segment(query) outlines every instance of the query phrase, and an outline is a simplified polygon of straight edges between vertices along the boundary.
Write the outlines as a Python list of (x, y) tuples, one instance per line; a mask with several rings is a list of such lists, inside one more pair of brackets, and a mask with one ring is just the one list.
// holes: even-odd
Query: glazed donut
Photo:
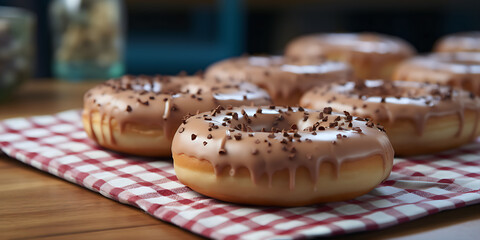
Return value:
[(248, 57), (241, 57), (224, 60), (214, 64), (207, 69), (205, 74), (207, 78), (213, 78), (225, 81), (230, 79), (245, 80), (255, 84), (267, 90), (272, 97), (273, 101), (276, 105), (298, 105), (298, 101), (303, 93), (314, 86), (322, 85), (327, 82), (336, 81), (344, 82), (352, 79), (352, 72), (350, 67), (346, 64), (338, 62), (324, 61), (320, 62), (318, 61), (314, 64), (306, 65), (299, 61), (285, 61), (284, 57), (276, 56), (252, 56)]
[(272, 206), (298, 206), (333, 201), (347, 200), (367, 193), (388, 177), (392, 167), (394, 153), (388, 138), (383, 131), (369, 122), (357, 120), (347, 113), (343, 115), (331, 112), (331, 108), (325, 108), (322, 112), (298, 108), (271, 107), (255, 107), (235, 108), (192, 116), (181, 125), (175, 135), (172, 146), (172, 153), (176, 175), (180, 181), (201, 194), (225, 201), (246, 204)]
[(398, 80), (424, 82), (434, 83), (442, 85), (447, 85), (465, 89), (473, 92), (478, 95), (480, 92), (480, 53), (466, 52), (453, 52), (449, 53), (436, 53), (412, 58), (401, 63), (396, 69), (394, 73), (393, 79)]
[(84, 95), (84, 109), (82, 115), (82, 120), (88, 136), (104, 147), (121, 152), (144, 156), (171, 156), (171, 141), (177, 128), (182, 122), (184, 116), (210, 110), (220, 106), (260, 105), (271, 103), (270, 98), (266, 92), (252, 84), (244, 82), (232, 82), (218, 83), (214, 81), (206, 80), (198, 76), (161, 76), (151, 77), (141, 76), (137, 77), (131, 76), (125, 76), (119, 79), (110, 80), (91, 89)]
[(441, 38), (437, 41), (434, 47), (434, 52), (480, 52), (480, 32), (462, 32), (448, 35)]
[(325, 104), (331, 105), (334, 111), (348, 111), (357, 116), (370, 119), (384, 126), (397, 155), (414, 155), (431, 153), (457, 147), (473, 140), (480, 134), (480, 130), (477, 126), (479, 121), (480, 99), (473, 94), (462, 90), (455, 90), (450, 87), (424, 83), (395, 81), (387, 82), (380, 80), (367, 80), (362, 84), (358, 83), (334, 84), (314, 89), (306, 93), (301, 100), (301, 106), (319, 109)]
[(373, 79), (377, 78), (384, 79), (390, 79), (393, 69), (399, 62), (412, 56), (416, 53), (415, 49), (407, 42), (397, 37), (374, 33), (330, 33), (326, 34), (317, 34), (302, 36), (293, 40), (287, 45), (285, 53), (286, 57), (293, 59), (299, 59), (307, 62), (312, 61), (318, 61), (318, 59), (325, 59), (346, 62), (352, 66), (356, 77), (360, 79)]

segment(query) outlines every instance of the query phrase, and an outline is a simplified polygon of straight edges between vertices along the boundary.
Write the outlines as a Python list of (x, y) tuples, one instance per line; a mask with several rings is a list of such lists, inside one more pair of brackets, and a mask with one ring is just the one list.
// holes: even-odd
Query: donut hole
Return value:
[[(246, 111), (245, 114), (240, 114), (233, 116), (227, 122), (229, 127), (238, 130), (245, 132), (269, 132), (273, 131), (276, 132), (296, 130), (301, 131), (313, 126), (315, 123), (319, 122), (322, 126), (326, 126), (329, 123), (320, 121), (318, 118), (311, 117), (305, 118), (306, 115), (302, 112), (278, 112), (277, 110), (263, 109), (261, 113), (257, 113), (253, 111)], [(254, 117), (260, 114), (264, 115), (261, 117)]]
[(266, 117), (259, 118), (249, 117), (250, 123), (247, 118), (239, 116), (238, 120), (231, 119), (230, 127), (246, 132), (251, 131), (255, 132), (270, 131), (273, 129), (277, 129), (280, 131), (284, 130), (286, 131), (290, 130), (292, 125), (297, 123), (296, 122), (285, 119), (281, 121), (277, 121), (280, 115), (276, 115), (270, 114)]

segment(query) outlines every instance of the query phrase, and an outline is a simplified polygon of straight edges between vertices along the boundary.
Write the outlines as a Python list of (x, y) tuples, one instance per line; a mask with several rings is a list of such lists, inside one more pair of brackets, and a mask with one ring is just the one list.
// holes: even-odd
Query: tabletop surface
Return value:
[[(142, 238), (149, 239), (153, 238), (170, 239), (200, 239), (201, 237), (173, 225), (154, 218), (140, 210), (114, 201), (76, 185), (46, 173), (40, 171), (0, 153), (0, 239), (17, 239), (21, 238), (50, 239), (121, 239)], [(480, 232), (480, 204), (453, 210), (445, 211), (386, 229), (340, 236), (334, 239), (376, 239), (380, 238), (403, 239), (477, 239)], [(11, 100), (0, 104), (0, 119), (38, 115), (51, 114), (61, 111), (82, 107), (83, 95), (86, 90), (98, 84), (98, 82), (69, 83), (60, 81), (50, 80), (46, 81), (32, 81), (24, 85)]]

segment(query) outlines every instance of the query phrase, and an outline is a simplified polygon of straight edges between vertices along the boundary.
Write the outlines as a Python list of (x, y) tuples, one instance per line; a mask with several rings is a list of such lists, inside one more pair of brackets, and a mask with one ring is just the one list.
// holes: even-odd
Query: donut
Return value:
[(184, 116), (210, 110), (220, 106), (262, 105), (271, 103), (268, 93), (252, 84), (244, 82), (229, 82), (219, 83), (205, 79), (199, 76), (158, 76), (154, 77), (140, 76), (125, 76), (118, 79), (109, 80), (89, 90), (84, 96), (84, 107), (82, 115), (82, 121), (88, 136), (103, 147), (120, 152), (143, 156), (171, 156), (171, 142), (177, 128), (182, 122)]
[(480, 52), (480, 32), (462, 32), (448, 35), (441, 38), (437, 41), (434, 47), (434, 52)]
[(393, 79), (398, 80), (424, 82), (434, 83), (442, 85), (447, 85), (460, 88), (463, 88), (476, 94), (480, 94), (480, 53), (466, 52), (452, 52), (450, 53), (435, 53), (423, 56), (414, 57), (401, 63), (395, 70), (393, 77)]
[(480, 99), (473, 94), (469, 92), (445, 86), (440, 86), (433, 84), (414, 82), (394, 81), (388, 82), (380, 80), (367, 80), (363, 83), (350, 82), (345, 84), (334, 84), (313, 89), (305, 94), (302, 98), (300, 104), (305, 107), (320, 109), (323, 104), (328, 104), (336, 111), (349, 111), (352, 115), (370, 119), (384, 126), (397, 155), (401, 156), (426, 154), (454, 148), (469, 142), (476, 138), (480, 134), (478, 128), (480, 105)]
[(215, 63), (208, 67), (205, 74), (207, 78), (212, 78), (224, 81), (231, 79), (240, 80), (245, 80), (255, 84), (268, 91), (275, 105), (298, 105), (298, 101), (303, 93), (314, 86), (320, 85), (332, 81), (347, 81), (352, 79), (352, 70), (348, 65), (340, 62), (324, 61), (318, 61), (314, 64), (310, 64), (306, 65), (299, 61), (286, 61), (282, 56), (246, 56), (228, 59)]
[(352, 66), (356, 77), (360, 79), (390, 79), (394, 67), (401, 61), (414, 55), (416, 51), (408, 42), (396, 37), (374, 33), (327, 33), (323, 34), (317, 34), (301, 36), (292, 40), (287, 46), (285, 52), (286, 57), (298, 60), (299, 59), (307, 62), (312, 61), (318, 61), (318, 59), (325, 59), (346, 62)]
[(269, 107), (239, 107), (198, 114), (187, 119), (179, 128), (173, 140), (172, 151), (175, 172), (180, 182), (201, 194), (224, 201), (245, 204), (271, 206), (299, 206), (334, 201), (340, 201), (354, 198), (370, 191), (389, 176), (392, 166), (394, 151), (386, 135), (381, 129), (364, 120), (356, 120), (349, 114), (332, 113), (328, 106), (321, 111), (316, 111), (300, 108), (268, 106)]

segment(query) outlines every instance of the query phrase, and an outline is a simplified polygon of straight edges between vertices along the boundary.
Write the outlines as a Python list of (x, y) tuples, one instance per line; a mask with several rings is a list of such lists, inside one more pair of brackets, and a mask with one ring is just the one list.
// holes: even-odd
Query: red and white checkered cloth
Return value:
[(261, 239), (280, 238), (284, 239), (334, 235), (383, 228), (448, 209), (452, 209), (480, 202), (480, 141), (458, 149), (440, 154), (404, 159), (395, 159), (393, 171), (389, 179), (368, 194), (349, 201), (291, 208), (257, 207), (244, 206), (222, 202), (200, 195), (178, 182), (170, 159), (143, 158), (127, 156), (101, 149), (88, 139), (81, 124), (79, 110), (72, 110), (55, 115), (10, 119), (0, 122), (0, 148), (4, 153), (34, 167), (90, 189), (115, 200), (138, 207), (158, 218), (204, 236), (219, 239)]

